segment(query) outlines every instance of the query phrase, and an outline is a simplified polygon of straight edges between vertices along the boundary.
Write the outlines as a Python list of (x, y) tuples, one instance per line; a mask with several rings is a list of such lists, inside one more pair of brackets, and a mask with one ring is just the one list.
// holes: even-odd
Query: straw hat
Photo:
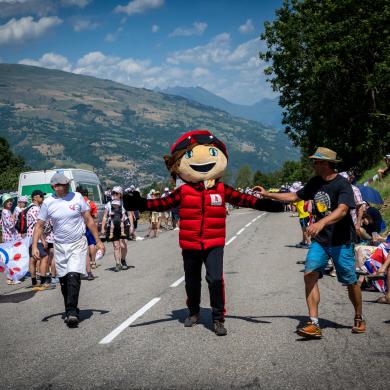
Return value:
[(335, 163), (341, 162), (343, 160), (337, 159), (337, 154), (333, 150), (326, 148), (322, 147), (318, 147), (314, 154), (308, 157), (309, 158), (311, 159), (322, 160)]

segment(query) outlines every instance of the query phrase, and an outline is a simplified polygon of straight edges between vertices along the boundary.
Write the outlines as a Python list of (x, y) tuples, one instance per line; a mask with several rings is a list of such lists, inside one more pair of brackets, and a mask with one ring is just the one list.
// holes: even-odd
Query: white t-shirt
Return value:
[(54, 194), (43, 201), (38, 218), (44, 221), (51, 220), (53, 228), (54, 240), (55, 243), (66, 244), (72, 243), (78, 241), (84, 235), (86, 230), (84, 220), (82, 213), (91, 210), (81, 194), (76, 192), (70, 192), (65, 197), (61, 198), (56, 197)]

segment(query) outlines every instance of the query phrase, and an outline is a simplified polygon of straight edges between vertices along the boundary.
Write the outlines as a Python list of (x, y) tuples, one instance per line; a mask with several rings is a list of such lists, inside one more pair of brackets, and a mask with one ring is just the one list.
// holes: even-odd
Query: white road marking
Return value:
[(172, 284), (169, 286), (173, 288), (174, 287), (176, 287), (181, 284), (184, 280), (184, 276), (183, 276), (180, 278)]
[(115, 329), (100, 341), (99, 344), (108, 344), (124, 330), (131, 324), (140, 317), (148, 310), (158, 302), (159, 302), (161, 298), (159, 297), (155, 297), (157, 298), (154, 298), (145, 305), (135, 313), (132, 315)]
[(240, 229), (236, 234), (238, 235), (242, 234), (242, 232), (246, 229), (244, 228)]
[(250, 222), (245, 225), (246, 228), (250, 226), (252, 223), (253, 222)]
[(233, 236), (225, 245), (226, 246), (230, 244), (232, 242), (237, 238), (237, 236)]

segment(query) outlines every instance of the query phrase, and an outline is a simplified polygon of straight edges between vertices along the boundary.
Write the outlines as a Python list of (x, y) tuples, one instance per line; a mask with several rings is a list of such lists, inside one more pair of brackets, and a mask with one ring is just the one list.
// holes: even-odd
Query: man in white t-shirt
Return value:
[(69, 192), (69, 184), (70, 180), (62, 173), (55, 173), (50, 182), (55, 194), (44, 200), (38, 217), (38, 221), (35, 227), (33, 236), (32, 253), (35, 258), (40, 258), (40, 254), (38, 248), (38, 240), (41, 235), (45, 222), (50, 219), (53, 227), (54, 243), (54, 254), (56, 261), (56, 269), (60, 282), (65, 305), (66, 315), (65, 321), (69, 327), (77, 327), (79, 320), (78, 300), (81, 282), (81, 275), (86, 275), (86, 259), (88, 247), (85, 235), (86, 226), (89, 228), (95, 239), (97, 248), (104, 252), (104, 246), (99, 238), (96, 226), (89, 212), (89, 207), (80, 193)]

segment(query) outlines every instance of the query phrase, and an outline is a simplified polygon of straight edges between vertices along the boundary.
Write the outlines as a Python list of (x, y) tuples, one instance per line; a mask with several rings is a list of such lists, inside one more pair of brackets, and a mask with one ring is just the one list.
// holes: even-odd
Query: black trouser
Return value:
[(59, 278), (61, 287), (61, 290), (64, 300), (66, 315), (73, 315), (78, 316), (79, 311), (78, 306), (79, 293), (81, 284), (81, 274), (79, 273), (71, 272), (62, 277)]
[(187, 296), (187, 305), (191, 315), (198, 314), (200, 310), (201, 290), (201, 273), (202, 265), (204, 262), (206, 269), (206, 280), (208, 284), (210, 297), (210, 305), (212, 309), (212, 313), (213, 321), (224, 321), (225, 311), (225, 296), (223, 274), (223, 257), (224, 247), (216, 247), (206, 250), (182, 250), (184, 264), (185, 278), (185, 285)]

